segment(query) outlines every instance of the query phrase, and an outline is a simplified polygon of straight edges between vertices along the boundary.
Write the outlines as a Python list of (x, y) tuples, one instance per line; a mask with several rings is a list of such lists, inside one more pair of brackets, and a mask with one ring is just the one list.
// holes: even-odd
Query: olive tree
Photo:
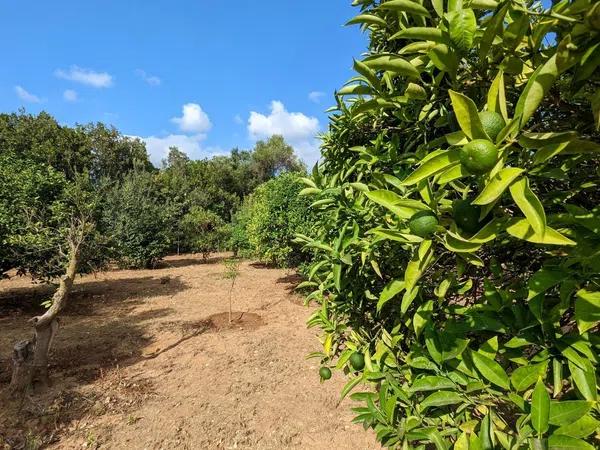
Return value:
[(600, 303), (600, 175), (599, 171), (600, 133), (600, 3), (591, 0), (557, 1), (550, 5), (518, 0), (386, 0), (355, 0), (361, 11), (352, 21), (370, 34), (367, 56), (353, 64), (357, 75), (337, 92), (337, 108), (332, 112), (329, 132), (323, 140), (323, 161), (313, 172), (302, 194), (313, 196), (313, 208), (320, 211), (319, 234), (299, 238), (319, 255), (304, 286), (314, 288), (309, 297), (322, 305), (308, 323), (323, 329), (323, 350), (317, 353), (324, 365), (344, 370), (350, 377), (343, 396), (365, 383), (369, 388), (351, 395), (361, 402), (355, 421), (373, 428), (379, 441), (387, 447), (451, 449), (598, 448), (598, 383)]

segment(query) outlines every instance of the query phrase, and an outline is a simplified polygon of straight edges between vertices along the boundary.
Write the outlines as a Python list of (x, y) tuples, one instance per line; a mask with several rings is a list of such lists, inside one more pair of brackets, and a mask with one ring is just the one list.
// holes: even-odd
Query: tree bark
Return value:
[(70, 240), (69, 245), (68, 263), (66, 269), (65, 274), (61, 277), (57, 291), (53, 294), (52, 303), (50, 307), (43, 315), (34, 317), (30, 320), (34, 326), (34, 337), (28, 341), (23, 341), (15, 345), (13, 360), (13, 372), (9, 391), (14, 395), (24, 394), (33, 384), (39, 383), (44, 387), (49, 385), (48, 368), (48, 359), (53, 340), (58, 329), (58, 315), (65, 306), (76, 275), (79, 258), (79, 247), (83, 240), (83, 226), (78, 235)]

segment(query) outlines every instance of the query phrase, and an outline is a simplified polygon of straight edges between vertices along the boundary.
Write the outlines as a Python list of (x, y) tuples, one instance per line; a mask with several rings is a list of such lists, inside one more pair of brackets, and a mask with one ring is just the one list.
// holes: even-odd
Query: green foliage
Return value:
[[(351, 396), (361, 402), (355, 421), (373, 428), (379, 441), (387, 447), (454, 449), (598, 448), (598, 382), (600, 303), (600, 171), (600, 93), (598, 3), (591, 0), (559, 1), (546, 8), (539, 3), (517, 1), (355, 0), (362, 12), (352, 21), (370, 33), (369, 53), (354, 65), (357, 75), (337, 93), (337, 105), (323, 143), (323, 161), (314, 171), (303, 193), (314, 195), (312, 207), (320, 214), (318, 234), (301, 237), (307, 248), (319, 252), (304, 286), (314, 288), (309, 297), (322, 305), (308, 323), (323, 330), (322, 364), (353, 373), (342, 393), (343, 397), (364, 383), (368, 388)], [(357, 352), (364, 355), (364, 369), (355, 374), (349, 358)], [(410, 226), (415, 218), (427, 223)]]
[(68, 240), (74, 229), (75, 223), (86, 222), (86, 240), (80, 250), (80, 265), (79, 270), (83, 272), (99, 268), (105, 264), (106, 260), (99, 249), (102, 240), (93, 226), (98, 210), (98, 198), (94, 195), (88, 178), (84, 175), (79, 175), (72, 181), (67, 180), (64, 174), (45, 164), (21, 158), (13, 153), (5, 152), (0, 154), (0, 242), (0, 275), (11, 269), (16, 269), (19, 274), (29, 273), (34, 278), (48, 280), (62, 274), (67, 261)]
[(294, 266), (308, 259), (309, 254), (301, 249), (294, 241), (296, 233), (306, 232), (311, 226), (313, 217), (308, 208), (310, 202), (305, 196), (298, 196), (302, 190), (302, 183), (297, 173), (285, 173), (258, 187), (247, 199), (238, 218), (238, 223), (245, 225), (245, 233), (248, 239), (251, 253), (255, 256), (266, 262), (280, 266)]
[(119, 179), (135, 168), (149, 171), (152, 167), (148, 159), (144, 143), (138, 139), (134, 139), (124, 136), (115, 129), (107, 127), (100, 123), (74, 127), (60, 126), (53, 117), (44, 112), (36, 116), (21, 111), (17, 114), (0, 114), (0, 151), (9, 152), (20, 158), (49, 165), (66, 176), (71, 181), (77, 174), (88, 172), (93, 181), (97, 182), (103, 178)]
[(212, 253), (218, 251), (223, 245), (227, 238), (227, 231), (225, 222), (215, 213), (204, 209), (195, 205), (182, 219), (182, 227), (193, 252), (201, 253), (205, 259)]
[(139, 172), (135, 171), (126, 175), (122, 182), (118, 182), (108, 189), (104, 200), (103, 211), (100, 225), (110, 239), (110, 253), (122, 267), (139, 268), (151, 268), (163, 257), (167, 254), (170, 247), (168, 228), (168, 212), (164, 205), (164, 199), (160, 195), (154, 175), (146, 172)]

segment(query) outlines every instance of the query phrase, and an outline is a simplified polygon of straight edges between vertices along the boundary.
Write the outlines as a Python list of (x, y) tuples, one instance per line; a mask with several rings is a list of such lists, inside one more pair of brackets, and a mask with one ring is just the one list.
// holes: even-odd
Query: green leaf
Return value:
[(541, 378), (539, 378), (537, 382), (532, 395), (531, 410), (531, 422), (534, 429), (538, 432), (538, 436), (540, 436), (548, 430), (549, 426), (550, 402), (550, 397)]
[(585, 359), (581, 361), (586, 368), (585, 370), (575, 364), (570, 359), (568, 362), (569, 371), (571, 372), (571, 376), (577, 387), (585, 399), (589, 401), (597, 401), (597, 391), (595, 371), (590, 361)]
[(334, 281), (335, 288), (340, 292), (341, 292), (341, 280), (342, 268), (341, 264), (333, 264), (332, 270)]
[(587, 414), (591, 409), (594, 403), (580, 400), (568, 400), (566, 401), (551, 401), (550, 406), (549, 423), (553, 425), (562, 426), (569, 425)]
[(517, 219), (510, 224), (506, 229), (509, 234), (516, 238), (539, 244), (554, 245), (563, 245), (567, 246), (576, 245), (575, 242), (567, 238), (555, 230), (547, 226), (546, 226), (544, 236), (535, 233), (527, 219)]
[(529, 300), (553, 287), (557, 285), (569, 276), (569, 273), (557, 269), (543, 268), (531, 276), (528, 282), (528, 295), (527, 300)]
[(487, 58), (494, 39), (501, 29), (506, 14), (508, 10), (508, 4), (506, 4), (498, 11), (492, 15), (485, 28), (482, 35), (479, 46), (479, 56), (483, 61)]
[(360, 24), (375, 25), (385, 28), (387, 24), (385, 20), (377, 16), (369, 14), (362, 14), (355, 17), (346, 23), (346, 25)]
[(477, 352), (473, 352), (471, 353), (474, 365), (478, 370), (487, 380), (496, 385), (505, 389), (510, 389), (510, 384), (509, 379), (504, 370), (497, 362)]
[(399, 12), (406, 12), (427, 17), (431, 17), (429, 11), (419, 3), (409, 0), (391, 0), (381, 4), (378, 9), (391, 10)]
[(487, 101), (487, 107), (488, 111), (496, 112), (502, 115), (505, 121), (508, 121), (508, 116), (505, 93), (503, 70), (499, 70), (488, 92)]
[(451, 41), (460, 49), (464, 51), (469, 50), (472, 46), (474, 37), (477, 27), (477, 23), (475, 15), (472, 9), (461, 9), (459, 10), (451, 11), (446, 16), (449, 23), (449, 32)]
[(457, 149), (450, 150), (441, 152), (434, 157), (425, 161), (424, 163), (406, 178), (402, 183), (403, 185), (407, 186), (415, 184), (422, 180), (427, 178), (447, 169), (451, 166), (459, 164), (459, 154)]
[(352, 379), (344, 386), (344, 387), (341, 392), (341, 399), (345, 398), (355, 387), (363, 381), (362, 377), (356, 377)]
[(364, 77), (373, 87), (378, 88), (380, 85), (380, 81), (375, 73), (372, 69), (362, 62), (354, 59), (354, 70)]
[(449, 230), (446, 234), (444, 241), (444, 246), (449, 250), (455, 253), (471, 253), (475, 252), (481, 248), (482, 244), (477, 242), (473, 242), (462, 239), (458, 236), (452, 234)]
[(489, 180), (480, 194), (473, 200), (472, 204), (479, 205), (486, 205), (492, 203), (498, 199), (510, 185), (524, 170), (520, 168), (506, 167), (499, 172)]
[(477, 108), (474, 102), (468, 97), (463, 94), (450, 90), (447, 92), (449, 92), (456, 118), (464, 134), (471, 139), (489, 139), (484, 130), (479, 117)]
[(556, 435), (565, 435), (576, 438), (585, 438), (594, 432), (600, 429), (600, 421), (597, 420), (589, 415), (586, 415), (574, 422), (559, 428), (553, 433)]
[(428, 55), (431, 60), (436, 67), (437, 68), (442, 71), (447, 72), (455, 79), (459, 62), (455, 53), (444, 43), (437, 44), (429, 50)]
[(434, 391), (448, 389), (455, 389), (456, 387), (455, 383), (448, 379), (443, 377), (437, 376), (424, 376), (426, 377), (419, 378), (413, 382), (409, 389), (411, 392)]
[(552, 361), (553, 365), (553, 383), (554, 387), (553, 392), (553, 397), (557, 397), (562, 391), (563, 387), (563, 365), (561, 361), (554, 357)]
[(463, 432), (458, 438), (455, 443), (453, 449), (454, 450), (469, 450), (469, 438), (466, 432)]
[(540, 132), (536, 133), (532, 132), (523, 132), (520, 136), (518, 142), (522, 147), (530, 149), (540, 149), (547, 146), (557, 144), (568, 143), (577, 138), (577, 132), (573, 131), (569, 131), (565, 132)]
[(430, 41), (442, 43), (446, 43), (447, 39), (445, 38), (441, 29), (430, 27), (412, 27), (400, 31), (396, 33), (389, 38), (390, 40), (399, 39), (409, 39)]
[(434, 304), (431, 299), (420, 306), (415, 313), (412, 320), (416, 336), (419, 337), (424, 328), (431, 322), (431, 317), (433, 309)]
[(594, 446), (591, 445), (582, 440), (574, 438), (564, 435), (553, 434), (548, 440), (548, 450), (594, 450)]
[(537, 68), (531, 76), (517, 103), (515, 110), (515, 117), (520, 117), (520, 128), (523, 128), (528, 121), (530, 117), (534, 114), (542, 100), (558, 76), (559, 72), (556, 63), (556, 54), (547, 60), (545, 64)]
[(500, 233), (505, 229), (506, 225), (506, 221), (502, 219), (494, 219), (489, 222), (474, 235), (469, 239), (469, 242), (477, 243), (481, 244), (489, 242), (495, 239), (499, 233)]
[(542, 363), (540, 364), (523, 366), (514, 370), (510, 377), (511, 381), (517, 392), (521, 392), (525, 390), (535, 383), (539, 378), (545, 375), (547, 368), (547, 363)]
[(365, 195), (372, 201), (384, 207), (404, 219), (409, 219), (417, 212), (421, 210), (428, 210), (429, 208), (421, 202), (409, 199), (404, 199), (394, 192), (387, 190), (374, 190), (376, 191), (365, 192)]
[(421, 408), (423, 409), (433, 407), (445, 406), (464, 402), (464, 398), (456, 392), (441, 391), (432, 394), (425, 398), (421, 403)]
[(383, 239), (391, 240), (404, 243), (419, 243), (423, 241), (423, 239), (417, 236), (400, 232), (396, 230), (382, 229), (372, 229), (367, 232), (367, 234), (373, 234)]
[(338, 95), (372, 95), (373, 91), (371, 87), (360, 84), (354, 84), (345, 86), (338, 91), (337, 92)]
[(365, 65), (374, 70), (380, 70), (389, 71), (412, 78), (419, 78), (419, 71), (408, 61), (396, 55), (378, 55), (363, 61)]
[(580, 333), (584, 333), (597, 325), (600, 321), (600, 292), (594, 292), (583, 289), (577, 292), (577, 298), (575, 302), (575, 316)]
[(377, 310), (380, 311), (383, 306), (390, 300), (405, 289), (405, 285), (404, 281), (398, 280), (393, 280), (387, 284), (384, 288), (380, 295), (379, 300), (377, 304)]
[(525, 216), (536, 234), (544, 237), (546, 226), (546, 215), (542, 203), (529, 186), (529, 180), (527, 177), (523, 177), (512, 183), (509, 188), (513, 199)]

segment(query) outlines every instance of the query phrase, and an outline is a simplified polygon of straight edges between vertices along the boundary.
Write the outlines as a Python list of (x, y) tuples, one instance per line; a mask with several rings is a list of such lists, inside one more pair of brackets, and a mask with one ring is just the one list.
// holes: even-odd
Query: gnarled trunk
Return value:
[(57, 291), (53, 295), (51, 307), (42, 315), (30, 319), (34, 326), (34, 335), (31, 340), (18, 342), (14, 347), (13, 356), (13, 371), (9, 391), (16, 396), (21, 395), (35, 383), (39, 383), (44, 387), (49, 384), (48, 369), (48, 359), (51, 346), (59, 325), (58, 314), (65, 306), (76, 275), (79, 256), (79, 247), (83, 239), (83, 232), (78, 238), (69, 243), (68, 264), (65, 273), (61, 278)]

